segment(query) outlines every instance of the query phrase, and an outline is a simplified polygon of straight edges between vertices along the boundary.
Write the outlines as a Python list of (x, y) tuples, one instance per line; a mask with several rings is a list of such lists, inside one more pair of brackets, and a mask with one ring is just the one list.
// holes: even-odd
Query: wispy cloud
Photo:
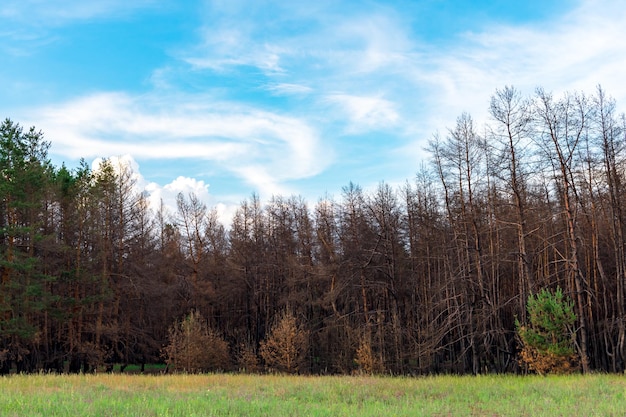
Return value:
[(315, 91), (312, 88), (305, 85), (288, 83), (274, 83), (265, 86), (266, 90), (276, 95), (306, 95)]
[(331, 94), (326, 97), (326, 100), (339, 110), (341, 117), (349, 121), (347, 128), (349, 133), (357, 133), (365, 131), (382, 129), (391, 127), (398, 121), (399, 117), (394, 105), (391, 101), (378, 97), (357, 96), (345, 94)]
[(163, 7), (171, 0), (99, 0), (95, 1), (73, 0), (1, 0), (0, 5), (0, 51), (15, 56), (25, 56), (48, 45), (59, 41), (61, 37), (53, 31), (58, 28), (72, 24), (124, 17), (141, 10)]
[[(407, 122), (407, 132), (413, 132), (415, 139), (397, 154), (407, 154), (410, 148), (413, 154), (422, 153), (426, 141), (433, 132), (450, 127), (461, 112), (470, 112), (479, 124), (488, 122), (488, 105), (490, 96), (505, 85), (514, 85), (526, 94), (532, 94), (537, 86), (541, 86), (558, 94), (567, 90), (577, 90), (592, 94), (599, 83), (623, 105), (626, 105), (626, 86), (623, 82), (623, 70), (626, 66), (626, 27), (622, 23), (626, 18), (626, 9), (609, 1), (585, 2), (573, 9), (554, 16), (550, 21), (514, 25), (492, 24), (477, 31), (461, 33), (443, 49), (434, 45), (416, 45), (414, 53), (408, 56), (399, 72), (402, 79), (407, 81), (407, 91), (420, 91), (418, 100), (401, 100), (404, 106), (414, 104), (419, 111), (419, 124)], [(401, 91), (386, 92), (386, 96), (399, 101)], [(420, 101), (428, 102), (426, 106), (421, 106)]]
[[(293, 192), (285, 185), (332, 170), (340, 183), (352, 178), (341, 171), (340, 162), (354, 160), (354, 146), (359, 146), (359, 161), (372, 161), (365, 152), (376, 153), (376, 164), (390, 169), (356, 181), (401, 181), (412, 176), (424, 153), (425, 142), (436, 131), (451, 126), (461, 112), (469, 111), (478, 125), (488, 120), (487, 107), (494, 90), (512, 84), (530, 95), (538, 85), (557, 92), (574, 89), (590, 91), (600, 82), (622, 105), (626, 104), (626, 85), (622, 79), (626, 61), (626, 10), (620, 2), (602, 1), (565, 2), (563, 13), (514, 23), (476, 18), (470, 26), (446, 25), (450, 32), (430, 40), (418, 26), (429, 14), (417, 16), (416, 2), (264, 2), (231, 0), (198, 2), (198, 26), (189, 30), (190, 36), (169, 46), (162, 63), (145, 76), (151, 83), (144, 94), (104, 92), (63, 99), (27, 112), (31, 121), (53, 142), (53, 151), (71, 158), (131, 154), (141, 162), (165, 158), (208, 162), (222, 173), (230, 173), (264, 194)], [(131, 13), (138, 8), (156, 7), (170, 2), (107, 0), (98, 5), (71, 0), (58, 21), (66, 22)], [(11, 0), (0, 5), (0, 17), (26, 8), (35, 3)], [(36, 19), (53, 16), (62, 0), (52, 0), (35, 13)], [(188, 184), (190, 189), (203, 189), (204, 184)], [(348, 133), (360, 140), (341, 140)], [(319, 188), (333, 190), (335, 185), (326, 183)], [(186, 176), (177, 186), (192, 180)]]
[(95, 1), (73, 0), (4, 0), (0, 6), (0, 18), (5, 18), (17, 23), (41, 26), (58, 26), (73, 21), (100, 18), (114, 17), (148, 7), (153, 7), (165, 1), (153, 0), (135, 0), (131, 1), (119, 0), (101, 0)]
[(280, 46), (270, 42), (258, 42), (255, 38), (254, 29), (244, 21), (234, 25), (225, 25), (216, 28), (214, 24), (201, 30), (201, 42), (190, 50), (182, 54), (182, 59), (191, 65), (195, 69), (209, 69), (217, 71), (225, 71), (232, 67), (247, 66), (255, 67), (267, 73), (281, 73), (285, 70), (280, 65), (280, 57), (286, 51)]
[(225, 170), (240, 176), (246, 182), (260, 188), (277, 190), (281, 182), (313, 176), (325, 168), (329, 162), (327, 156), (322, 157), (322, 145), (315, 130), (302, 120), (231, 103), (220, 103), (207, 97), (191, 96), (132, 96), (121, 93), (101, 93), (39, 109), (31, 116), (38, 121), (37, 126), (46, 132), (46, 137), (53, 141), (53, 153), (72, 158), (130, 154), (139, 160), (162, 159), (198, 159), (212, 162)]

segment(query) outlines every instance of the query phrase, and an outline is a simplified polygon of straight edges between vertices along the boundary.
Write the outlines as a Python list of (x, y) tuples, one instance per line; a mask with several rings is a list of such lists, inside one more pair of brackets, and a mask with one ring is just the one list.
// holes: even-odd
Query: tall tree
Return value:
[(40, 261), (40, 253), (39, 243), (42, 239), (42, 230), (43, 196), (50, 182), (51, 172), (47, 158), (49, 143), (43, 140), (43, 134), (32, 128), (27, 132), (7, 118), (0, 126), (0, 248), (0, 346), (4, 359), (0, 369), (5, 373), (13, 360), (20, 366), (31, 367), (25, 362), (36, 359), (33, 355), (39, 329), (38, 316), (46, 307), (46, 281), (52, 279), (44, 273), (44, 268)]
[(462, 360), (468, 360), (474, 373), (479, 371), (483, 344), (478, 341), (486, 335), (484, 325), (486, 321), (485, 313), (486, 291), (486, 274), (482, 241), (481, 216), (478, 198), (480, 181), (484, 171), (484, 147), (483, 140), (475, 131), (472, 118), (464, 112), (457, 120), (455, 128), (450, 130), (445, 142), (436, 138), (431, 143), (431, 149), (435, 157), (435, 164), (446, 193), (446, 210), (448, 214), (448, 220), (454, 232), (455, 259), (452, 259), (455, 277), (451, 279), (459, 285), (457, 289), (467, 300), (461, 303), (463, 319), (466, 324), (464, 329), (465, 335), (460, 338), (463, 352), (471, 352), (471, 357)]
[(535, 110), (543, 148), (547, 153), (557, 183), (557, 187), (563, 208), (563, 214), (566, 226), (566, 238), (568, 253), (563, 260), (566, 264), (567, 278), (573, 285), (575, 296), (576, 312), (578, 317), (580, 330), (579, 334), (580, 354), (583, 372), (589, 372), (586, 299), (585, 295), (587, 290), (585, 285), (586, 279), (580, 266), (579, 257), (579, 239), (578, 214), (576, 197), (575, 156), (582, 137), (588, 127), (589, 121), (589, 107), (585, 96), (568, 94), (562, 99), (556, 102), (550, 94), (539, 88), (536, 95)]
[(266, 332), (273, 314), (273, 306), (269, 302), (271, 294), (268, 290), (269, 282), (267, 274), (267, 260), (269, 256), (265, 215), (258, 196), (254, 194), (249, 201), (243, 201), (235, 213), (229, 234), (231, 279), (228, 287), (233, 304), (231, 304), (232, 326), (243, 330), (239, 336), (244, 339), (245, 343), (254, 348), (258, 347)]
[(497, 159), (494, 165), (494, 173), (504, 181), (505, 190), (511, 193), (515, 214), (514, 221), (517, 239), (517, 266), (520, 313), (524, 310), (525, 302), (529, 295), (534, 293), (535, 285), (531, 268), (532, 263), (527, 248), (527, 241), (529, 232), (528, 221), (527, 183), (531, 167), (528, 162), (531, 137), (532, 133), (532, 119), (529, 104), (514, 87), (506, 87), (501, 90), (497, 90), (491, 99), (490, 108), (490, 114), (496, 123), (491, 132), (496, 144)]
[(91, 284), (91, 277), (87, 266), (88, 254), (88, 226), (90, 219), (88, 214), (90, 207), (91, 171), (83, 160), (80, 166), (71, 172), (63, 165), (55, 174), (55, 194), (53, 207), (56, 207), (55, 226), (60, 253), (55, 257), (60, 264), (56, 265), (53, 259), (46, 260), (48, 265), (55, 265), (57, 280), (53, 292), (59, 299), (58, 327), (57, 334), (62, 335), (50, 349), (49, 366), (59, 370), (65, 361), (78, 356), (78, 352), (82, 350), (86, 313), (89, 304), (87, 295)]
[[(602, 351), (607, 351), (611, 371), (621, 371), (626, 365), (626, 326), (624, 318), (626, 313), (625, 299), (626, 295), (626, 246), (625, 237), (626, 229), (623, 168), (625, 163), (626, 128), (623, 116), (621, 123), (616, 112), (616, 103), (599, 85), (593, 100), (594, 111), (591, 124), (593, 133), (592, 144), (595, 152), (594, 161), (600, 165), (591, 168), (591, 162), (588, 163), (589, 202), (594, 209), (599, 206), (598, 211), (594, 210), (594, 254), (598, 262), (598, 272), (602, 280), (601, 287), (609, 288), (605, 290), (596, 290), (596, 296), (603, 299), (600, 306), (607, 306), (613, 303), (605, 298), (609, 293), (611, 300), (615, 295), (616, 308), (610, 309), (604, 307), (599, 322), (607, 324), (607, 337), (600, 337), (607, 342)], [(605, 269), (600, 246), (603, 234), (609, 237), (607, 244), (612, 249), (613, 265), (607, 264)], [(606, 224), (606, 228), (602, 228), (602, 223)]]

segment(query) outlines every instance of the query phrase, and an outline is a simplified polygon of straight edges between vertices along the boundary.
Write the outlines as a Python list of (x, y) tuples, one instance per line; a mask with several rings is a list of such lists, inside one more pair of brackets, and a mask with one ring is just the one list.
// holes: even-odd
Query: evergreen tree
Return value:
[(517, 322), (517, 331), (522, 343), (522, 348), (520, 355), (522, 364), (526, 364), (531, 369), (540, 374), (569, 372), (577, 368), (577, 358), (572, 337), (572, 327), (577, 319), (573, 309), (573, 302), (565, 298), (561, 289), (557, 288), (554, 294), (546, 289), (542, 289), (538, 294), (529, 296), (527, 304), (529, 319), (528, 327)]
[(46, 290), (46, 282), (52, 278), (45, 274), (40, 258), (40, 243), (43, 239), (42, 230), (43, 196), (49, 184), (50, 174), (47, 152), (50, 143), (43, 141), (43, 134), (32, 128), (25, 134), (20, 126), (7, 119), (0, 125), (0, 324), (0, 352), (4, 352), (1, 371), (5, 373), (9, 370), (12, 360), (16, 362), (19, 370), (29, 370), (36, 366), (37, 359), (34, 354), (39, 333), (38, 315), (44, 311), (49, 300)]

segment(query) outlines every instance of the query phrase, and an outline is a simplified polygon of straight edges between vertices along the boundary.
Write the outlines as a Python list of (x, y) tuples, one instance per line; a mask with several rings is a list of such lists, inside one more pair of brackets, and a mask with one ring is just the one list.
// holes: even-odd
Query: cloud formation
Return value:
[[(186, 199), (193, 195), (206, 204), (210, 204), (210, 208), (215, 209), (223, 225), (229, 226), (240, 201), (236, 198), (227, 198), (221, 197), (221, 201), (216, 201), (215, 196), (210, 195), (209, 186), (205, 181), (183, 176), (179, 176), (172, 181), (163, 185), (148, 181), (141, 172), (139, 163), (130, 154), (106, 157), (117, 174), (130, 175), (127, 179), (131, 181), (135, 194), (146, 196), (149, 209), (154, 213), (161, 211), (166, 221), (173, 221), (177, 214), (177, 195), (182, 194)], [(105, 158), (96, 158), (91, 165), (92, 172), (97, 172)]]
[(53, 141), (53, 153), (73, 159), (129, 154), (140, 160), (179, 159), (198, 159), (210, 162), (240, 177), (248, 183), (265, 191), (281, 191), (281, 182), (317, 175), (329, 162), (328, 152), (321, 152), (321, 143), (315, 130), (302, 120), (232, 103), (217, 103), (207, 97), (189, 96), (133, 96), (123, 93), (99, 93), (40, 109), (32, 117)]
[[(557, 92), (572, 89), (592, 91), (599, 82), (620, 101), (626, 101), (626, 85), (621, 82), (626, 56), (626, 26), (621, 23), (626, 19), (626, 10), (613, 2), (579, 2), (572, 8), (539, 20), (514, 23), (477, 17), (470, 31), (462, 27), (433, 43), (418, 32), (419, 19), (408, 17), (418, 10), (402, 3), (397, 7), (375, 3), (357, 13), (345, 13), (345, 5), (323, 3), (311, 14), (309, 5), (269, 6), (268, 16), (244, 12), (241, 5), (214, 9), (206, 15), (212, 26), (204, 30), (202, 47), (190, 50), (186, 59), (208, 70), (228, 73), (254, 67), (268, 78), (267, 85), (275, 86), (273, 94), (305, 93), (312, 100), (304, 111), (321, 124), (320, 130), (330, 129), (351, 134), (385, 130), (404, 138), (405, 145), (416, 150), (436, 131), (451, 125), (460, 113), (469, 111), (479, 123), (486, 122), (489, 97), (503, 85), (514, 85), (530, 95), (538, 85)], [(281, 31), (286, 25), (299, 28), (288, 35)], [(238, 30), (229, 29), (236, 20)]]
[(393, 126), (398, 120), (399, 116), (393, 103), (383, 98), (377, 97), (371, 97), (357, 96), (346, 94), (331, 94), (327, 96), (326, 100), (337, 108), (341, 117), (350, 122), (346, 130), (351, 133), (358, 133), (364, 131), (382, 129)]
[[(228, 201), (243, 200), (242, 189), (263, 195), (299, 193), (301, 187), (311, 191), (307, 198), (314, 201), (326, 191), (337, 191), (350, 179), (367, 187), (381, 180), (393, 183), (412, 178), (425, 154), (424, 145), (435, 131), (445, 131), (463, 111), (471, 113), (478, 127), (487, 120), (489, 99), (496, 89), (510, 84), (530, 95), (539, 85), (556, 94), (572, 89), (592, 92), (599, 82), (616, 99), (621, 109), (626, 103), (626, 85), (622, 81), (626, 62), (626, 9), (618, 1), (568, 1), (539, 14), (529, 5), (523, 17), (516, 19), (491, 13), (496, 7), (487, 4), (445, 8), (437, 2), (327, 1), (306, 2), (198, 1), (185, 8), (170, 0), (80, 2), (76, 0), (43, 2), (10, 0), (0, 5), (0, 19), (10, 17), (26, 22), (29, 8), (33, 9), (33, 21), (20, 29), (17, 23), (3, 29), (5, 40), (19, 32), (23, 37), (21, 45), (54, 40), (67, 34), (55, 31), (55, 25), (79, 26), (88, 21), (121, 20), (164, 8), (194, 10), (193, 26), (185, 27), (185, 35), (170, 44), (158, 46), (165, 51), (147, 70), (144, 84), (131, 89), (99, 85), (87, 91), (45, 99), (16, 113), (20, 122), (42, 128), (59, 157), (72, 159), (129, 154), (143, 166), (178, 161), (181, 172), (172, 174), (153, 190), (182, 189), (216, 192), (220, 180), (229, 191)], [(187, 170), (205, 164), (206, 169)], [(46, 38), (37, 36), (44, 27)]]

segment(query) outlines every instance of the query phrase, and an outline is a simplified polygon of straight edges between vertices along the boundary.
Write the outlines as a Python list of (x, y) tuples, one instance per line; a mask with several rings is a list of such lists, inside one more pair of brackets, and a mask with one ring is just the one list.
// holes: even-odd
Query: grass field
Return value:
[(221, 374), (209, 375), (145, 375), (100, 374), (96, 375), (17, 375), (0, 378), (0, 416), (207, 416), (507, 416), (626, 416), (626, 376), (607, 375), (543, 377), (495, 376), (463, 377), (441, 376), (413, 378), (369, 377), (262, 376)]

